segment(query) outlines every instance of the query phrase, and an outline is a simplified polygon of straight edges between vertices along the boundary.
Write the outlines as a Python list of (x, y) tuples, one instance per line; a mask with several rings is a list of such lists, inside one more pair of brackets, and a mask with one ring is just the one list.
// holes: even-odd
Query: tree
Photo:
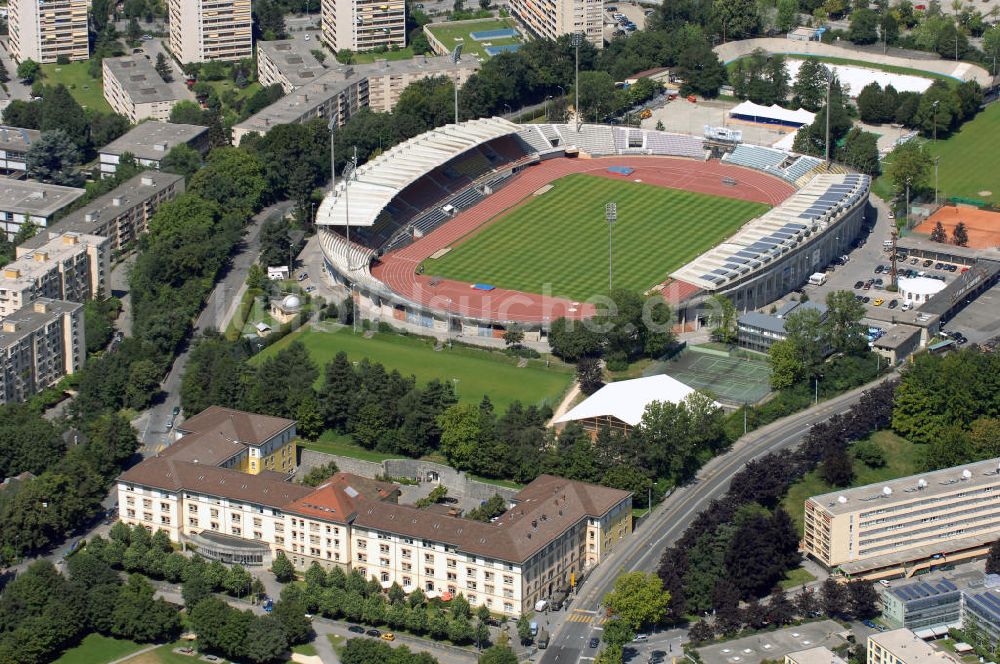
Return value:
[(798, 26), (799, 22), (799, 4), (798, 0), (778, 0), (777, 5), (777, 15), (775, 20), (775, 24), (778, 30), (782, 32), (788, 32)]
[(846, 617), (848, 600), (846, 588), (841, 584), (829, 576), (820, 587), (820, 604), (823, 611), (826, 615), (833, 618)]
[(159, 391), (160, 382), (162, 375), (160, 368), (152, 360), (144, 359), (133, 363), (129, 370), (129, 376), (126, 386), (125, 405), (140, 411), (148, 406)]
[(242, 644), (244, 656), (250, 661), (256, 664), (261, 664), (279, 660), (288, 648), (288, 643), (276, 618), (272, 616), (261, 616), (254, 619), (249, 625)]
[(206, 114), (196, 102), (184, 100), (176, 103), (171, 109), (169, 120), (170, 123), (189, 124), (208, 126), (208, 121)]
[(52, 184), (67, 186), (77, 186), (83, 178), (75, 171), (81, 160), (77, 147), (67, 134), (62, 130), (53, 130), (44, 133), (27, 151), (26, 158), (28, 177)]
[(709, 297), (709, 304), (710, 310), (709, 321), (712, 337), (717, 341), (728, 344), (734, 344), (736, 340), (736, 331), (738, 314), (735, 305), (726, 295), (717, 294)]
[(826, 482), (834, 486), (842, 487), (847, 486), (851, 483), (854, 477), (853, 461), (848, 453), (839, 446), (829, 451), (823, 459), (819, 469), (820, 475)]
[(825, 101), (827, 69), (820, 61), (814, 58), (807, 58), (803, 60), (792, 88), (793, 98), (793, 103), (809, 111), (816, 112), (822, 107)]
[(91, 119), (89, 129), (90, 143), (94, 146), (100, 147), (108, 144), (123, 135), (129, 130), (130, 126), (128, 119), (121, 115), (116, 113), (95, 113)]
[(961, 108), (959, 98), (949, 86), (942, 81), (935, 81), (921, 96), (913, 121), (921, 129), (924, 136), (929, 138), (935, 136), (945, 136), (958, 126), (961, 115)]
[(860, 580), (852, 580), (847, 585), (847, 596), (851, 614), (855, 620), (870, 620), (880, 614), (878, 594), (871, 582)]
[(80, 150), (85, 151), (89, 148), (90, 142), (88, 131), (89, 127), (87, 116), (80, 105), (72, 96), (66, 86), (60, 84), (45, 89), (41, 108), (42, 114), (40, 124), (40, 129), (43, 133), (55, 130), (61, 130), (73, 141)]
[(0, 83), (4, 84), (10, 82), (10, 76), (5, 64), (0, 60)]
[(986, 574), (1000, 574), (1000, 540), (997, 540), (991, 545), (986, 562)]
[(958, 246), (967, 246), (969, 238), (968, 237), (968, 232), (964, 222), (959, 221), (956, 225), (952, 232), (952, 242)]
[(879, 19), (877, 14), (871, 9), (864, 8), (853, 11), (850, 18), (850, 25), (848, 33), (848, 39), (855, 44), (861, 45), (874, 44), (878, 39), (878, 33)]
[(899, 34), (899, 23), (893, 11), (886, 11), (884, 10), (880, 12), (879, 21), (879, 30), (881, 39), (886, 45), (893, 44), (898, 40)]
[(478, 660), (478, 664), (517, 664), (518, 660), (516, 654), (508, 647), (495, 645), (483, 651)]
[(886, 169), (886, 174), (892, 182), (897, 195), (904, 194), (908, 182), (911, 192), (925, 188), (929, 180), (932, 162), (930, 157), (916, 141), (909, 141), (896, 147), (887, 158), (888, 165)]
[(838, 161), (849, 165), (859, 171), (873, 176), (878, 175), (880, 168), (880, 155), (877, 143), (878, 135), (871, 132), (865, 132), (857, 126), (849, 130), (842, 145), (836, 148), (835, 157)]
[(770, 381), (772, 389), (778, 390), (790, 387), (799, 381), (804, 371), (804, 367), (794, 344), (786, 339), (772, 344), (768, 352), (772, 371)]
[(655, 573), (631, 572), (619, 576), (615, 582), (614, 589), (605, 595), (603, 604), (618, 618), (625, 622), (632, 630), (637, 631), (643, 626), (658, 623), (666, 613), (671, 596), (663, 588), (663, 581)]
[(603, 370), (600, 362), (597, 358), (591, 357), (583, 357), (579, 359), (577, 366), (577, 378), (581, 391), (588, 396), (593, 394), (602, 387), (604, 386), (603, 375)]
[(190, 191), (229, 209), (235, 208), (249, 212), (259, 209), (264, 195), (265, 183), (263, 176), (263, 166), (256, 156), (239, 148), (224, 147), (213, 149), (204, 167), (191, 178)]
[(976, 459), (985, 459), (1000, 456), (1000, 418), (981, 417), (972, 422), (968, 437), (971, 450)]
[(931, 233), (929, 238), (932, 242), (943, 243), (947, 243), (947, 235), (941, 221), (937, 221), (934, 228)]
[(271, 566), (271, 570), (275, 575), (277, 581), (281, 583), (286, 583), (292, 580), (296, 574), (293, 566), (284, 553), (285, 552), (279, 550)]
[(713, 32), (725, 41), (743, 39), (754, 36), (761, 30), (762, 20), (757, 3), (750, 0), (714, 0), (711, 12), (711, 24)]
[(143, 642), (151, 642), (167, 640), (180, 632), (180, 617), (176, 610), (161, 599), (154, 599), (154, 588), (142, 575), (132, 574), (121, 590), (112, 617), (112, 634), (118, 637)]
[(600, 122), (608, 115), (617, 110), (614, 81), (608, 72), (596, 71), (580, 72), (579, 83), (579, 91), (580, 109), (575, 109), (575, 113), (583, 119), (594, 122)]
[(34, 83), (36, 79), (40, 78), (42, 72), (40, 64), (29, 58), (21, 61), (16, 70), (17, 77), (24, 83), (28, 85)]
[(711, 625), (705, 620), (699, 620), (690, 627), (688, 636), (694, 643), (701, 643), (709, 641), (715, 638), (715, 631)]
[(508, 327), (503, 334), (503, 340), (507, 348), (519, 348), (524, 340), (524, 331), (517, 325), (515, 324)]
[(861, 354), (867, 350), (866, 329), (862, 322), (866, 312), (864, 306), (856, 299), (851, 291), (843, 290), (828, 293), (826, 298), (827, 312), (821, 328), (823, 343), (837, 352), (848, 354)]
[(522, 614), (517, 621), (516, 626), (517, 633), (520, 641), (523, 644), (530, 643), (532, 636), (530, 622), (526, 614)]
[(699, 95), (706, 98), (714, 98), (718, 96), (720, 89), (727, 79), (727, 70), (706, 39), (703, 37), (686, 45), (679, 53), (677, 57), (677, 73), (684, 81), (680, 90), (682, 95)]
[(549, 341), (553, 354), (569, 362), (574, 362), (585, 356), (595, 356), (601, 351), (601, 341), (598, 335), (581, 322), (561, 317), (552, 322), (549, 332)]
[(880, 446), (873, 441), (869, 440), (855, 442), (850, 448), (855, 458), (871, 468), (881, 468), (886, 466), (887, 462), (885, 454)]
[(158, 73), (165, 83), (170, 83), (173, 79), (173, 75), (172, 70), (165, 56), (162, 52), (159, 52), (156, 57), (155, 70)]

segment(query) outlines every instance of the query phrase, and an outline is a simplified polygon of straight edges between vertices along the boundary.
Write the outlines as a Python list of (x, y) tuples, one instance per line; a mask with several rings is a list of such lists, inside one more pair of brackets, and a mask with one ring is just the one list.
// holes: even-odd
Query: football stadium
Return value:
[[(596, 311), (594, 301), (612, 285), (662, 296), (676, 311), (678, 324), (690, 329), (704, 323), (704, 301), (713, 294), (726, 294), (741, 311), (762, 306), (797, 288), (847, 249), (862, 230), (871, 180), (808, 156), (740, 143), (737, 132), (706, 128), (705, 138), (649, 130), (602, 125), (544, 124), (518, 125), (496, 116), (443, 126), (403, 142), (353, 170), (324, 200), (316, 214), (327, 272), (350, 289), (366, 317), (391, 320), (472, 336), (498, 336), (512, 323), (536, 332), (558, 317), (584, 318)], [(606, 204), (616, 203), (613, 215)]]

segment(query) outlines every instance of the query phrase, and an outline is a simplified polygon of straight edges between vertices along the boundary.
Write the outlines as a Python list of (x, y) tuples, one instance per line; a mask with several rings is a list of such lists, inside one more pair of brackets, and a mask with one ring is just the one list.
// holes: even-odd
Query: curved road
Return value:
[(661, 503), (628, 540), (593, 572), (584, 583), (569, 608), (561, 612), (547, 615), (552, 635), (550, 646), (541, 659), (542, 664), (574, 664), (582, 659), (588, 662), (597, 652), (587, 648), (587, 640), (594, 636), (600, 637), (600, 627), (597, 623), (600, 604), (605, 594), (611, 590), (618, 575), (628, 571), (655, 571), (663, 550), (677, 541), (703, 508), (726, 492), (733, 477), (749, 461), (764, 454), (796, 446), (811, 426), (835, 414), (845, 412), (858, 401), (863, 391), (878, 383), (874, 382), (823, 402), (803, 412), (786, 417), (740, 438), (729, 452), (714, 458), (701, 469), (693, 481), (677, 490)]

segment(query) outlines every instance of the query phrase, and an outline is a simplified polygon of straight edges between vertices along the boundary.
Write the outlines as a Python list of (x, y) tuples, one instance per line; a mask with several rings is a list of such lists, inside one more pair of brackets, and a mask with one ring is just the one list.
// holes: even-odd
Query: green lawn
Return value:
[(103, 96), (103, 86), (101, 78), (93, 79), (88, 72), (88, 61), (71, 63), (67, 65), (49, 64), (42, 65), (43, 81), (46, 85), (57, 85), (61, 83), (66, 86), (75, 100), (85, 108), (106, 112), (111, 112), (111, 108)]
[(380, 463), (385, 460), (403, 458), (400, 454), (388, 454), (366, 449), (354, 443), (352, 437), (348, 434), (339, 434), (331, 430), (325, 430), (316, 441), (301, 440), (297, 443), (299, 447), (334, 455), (345, 456), (375, 463)]
[[(870, 438), (881, 447), (887, 460), (887, 465), (882, 468), (871, 468), (855, 460), (855, 479), (851, 486), (862, 486), (907, 476), (917, 473), (917, 446), (890, 431), (878, 431)], [(802, 535), (803, 529), (804, 502), (807, 498), (835, 491), (836, 487), (827, 484), (819, 475), (819, 471), (813, 471), (791, 487), (782, 502), (784, 509), (791, 515), (797, 526), (798, 532)]]
[(361, 64), (372, 63), (378, 60), (383, 60), (392, 61), (413, 59), (414, 55), (412, 47), (406, 47), (406, 48), (378, 53), (374, 52), (370, 52), (354, 53), (352, 57), (354, 64)]
[(101, 664), (119, 659), (148, 646), (147, 645), (125, 640), (121, 640), (93, 633), (87, 635), (78, 646), (66, 651), (59, 659), (55, 660), (55, 664)]
[(377, 333), (370, 339), (352, 332), (350, 328), (339, 328), (331, 332), (320, 331), (307, 326), (284, 338), (255, 357), (254, 361), (259, 362), (296, 340), (304, 344), (317, 364), (322, 367), (343, 350), (353, 362), (367, 358), (384, 364), (388, 370), (398, 369), (403, 375), (413, 375), (421, 385), (434, 378), (454, 382), (461, 402), (478, 403), (488, 393), (498, 411), (503, 412), (515, 399), (527, 404), (549, 403), (554, 406), (568, 388), (573, 376), (572, 368), (552, 359), (550, 368), (546, 368), (546, 360), (531, 360), (525, 368), (518, 368), (516, 359), (503, 354), (456, 345), (435, 352), (433, 340), (390, 333)]
[(618, 219), (614, 231), (614, 286), (642, 292), (665, 280), (668, 274), (728, 237), (749, 219), (759, 216), (769, 208), (763, 204), (583, 174), (573, 174), (555, 181), (552, 189), (520, 206), (503, 219), (463, 242), (441, 258), (424, 262), (426, 274), (468, 282), (485, 282), (499, 287), (535, 293), (550, 287), (552, 294), (582, 301), (608, 291), (608, 232), (604, 206), (609, 200), (617, 203)]
[(298, 654), (309, 656), (317, 656), (318, 653), (315, 647), (311, 643), (308, 643), (295, 646), (291, 649), (293, 653)]
[(490, 18), (476, 21), (451, 24), (439, 24), (429, 28), (432, 34), (451, 52), (457, 44), (463, 44), (463, 55), (475, 55), (485, 60), (490, 57), (483, 48), (485, 44), (497, 46), (519, 43), (523, 41), (519, 38), (511, 38), (493, 39), (486, 42), (477, 42), (471, 38), (470, 33), (515, 27), (513, 19), (508, 18), (494, 19)]
[(786, 590), (796, 589), (815, 580), (817, 578), (806, 570), (800, 567), (797, 567), (787, 572), (784, 579), (779, 582), (780, 587)]

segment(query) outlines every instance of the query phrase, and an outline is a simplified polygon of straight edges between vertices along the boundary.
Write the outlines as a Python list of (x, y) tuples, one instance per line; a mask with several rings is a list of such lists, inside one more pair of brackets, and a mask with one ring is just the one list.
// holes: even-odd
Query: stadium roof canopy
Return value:
[(382, 211), (401, 191), (427, 173), (469, 150), (489, 141), (518, 132), (522, 127), (499, 117), (493, 117), (446, 125), (421, 134), (393, 147), (357, 169), (348, 187), (343, 180), (338, 183), (333, 193), (327, 194), (317, 211), (316, 224), (321, 225), (367, 227), (372, 226)]
[(638, 425), (648, 405), (654, 401), (678, 403), (697, 390), (665, 374), (609, 383), (558, 419), (557, 424), (591, 418), (608, 416), (613, 417), (631, 426)]
[(770, 264), (781, 256), (822, 235), (831, 224), (839, 220), (842, 212), (852, 207), (867, 195), (870, 183), (870, 176), (858, 174), (822, 174), (816, 176), (804, 187), (780, 204), (759, 217), (748, 222), (727, 240), (702, 254), (672, 274), (674, 278), (697, 286), (711, 292), (723, 289), (746, 278), (750, 275), (770, 268)]

